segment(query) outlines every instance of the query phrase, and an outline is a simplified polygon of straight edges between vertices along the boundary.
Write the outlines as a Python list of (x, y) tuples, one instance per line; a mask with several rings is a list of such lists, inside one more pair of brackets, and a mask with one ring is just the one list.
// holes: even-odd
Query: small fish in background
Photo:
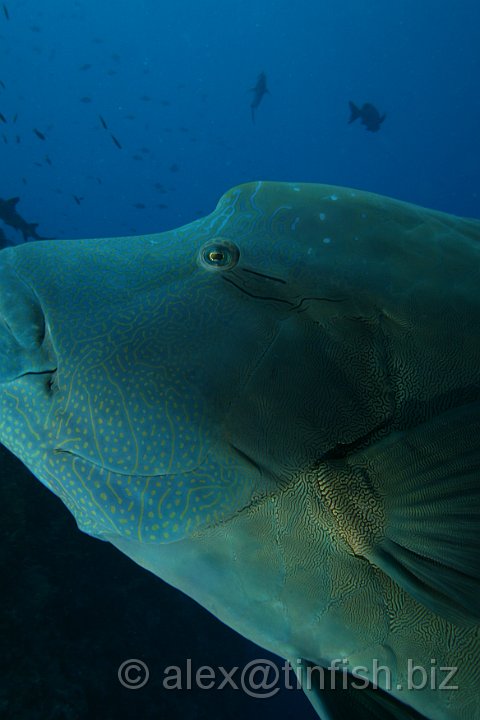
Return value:
[(8, 20), (10, 19), (9, 11), (6, 5), (4, 4), (2, 5), (5, 18)]
[(50, 166), (52, 166), (52, 162), (48, 155), (46, 155), (45, 158), (45, 162)]
[(46, 138), (45, 134), (35, 128), (33, 130), (34, 134), (41, 140), (45, 142)]
[(87, 63), (80, 66), (79, 70), (81, 71), (85, 71), (91, 68), (92, 66), (91, 64)]
[(252, 122), (255, 122), (255, 111), (259, 106), (265, 94), (270, 94), (267, 85), (266, 75), (265, 72), (261, 72), (258, 77), (256, 85), (249, 90), (254, 93), (252, 101), (250, 106), (251, 110)]
[(7, 123), (6, 117), (1, 113), (0, 114), (0, 121), (4, 123)]
[(2, 138), (4, 142), (4, 144), (8, 144), (8, 139), (6, 135), (4, 134), (6, 133), (2, 133)]
[(87, 96), (85, 96), (81, 98), (80, 101), (81, 102), (85, 104), (91, 103), (91, 97)]
[(5, 83), (1, 80), (0, 81), (0, 86), (2, 89), (6, 89)]
[(77, 205), (80, 205), (82, 201), (84, 198), (80, 196), (73, 194), (72, 196), (74, 199)]
[(121, 144), (115, 136), (111, 133), (110, 134), (111, 138), (114, 143), (118, 149), (122, 149), (122, 145)]
[(17, 212), (16, 207), (19, 201), (20, 197), (14, 197), (7, 200), (0, 199), (0, 218), (5, 224), (22, 233), (25, 243), (29, 237), (40, 240), (41, 239), (47, 239), (39, 235), (37, 232), (38, 223), (29, 223)]
[(15, 113), (12, 119), (12, 123), (15, 124), (17, 121), (18, 117), (18, 113)]
[(169, 168), (170, 172), (174, 173), (179, 171), (179, 166), (177, 163), (173, 163)]
[(360, 109), (353, 101), (349, 101), (349, 105), (351, 114), (348, 124), (353, 123), (356, 119), (360, 118), (362, 124), (366, 126), (367, 131), (376, 132), (379, 130), (381, 125), (385, 119), (386, 115), (385, 113), (382, 117), (374, 105), (370, 103), (364, 103)]
[(108, 126), (104, 118), (100, 115), (97, 117), (99, 117), (102, 127), (106, 130), (108, 130)]
[(146, 207), (147, 206), (143, 203), (139, 202), (135, 203), (134, 202), (133, 207), (134, 207), (138, 209), (145, 209)]

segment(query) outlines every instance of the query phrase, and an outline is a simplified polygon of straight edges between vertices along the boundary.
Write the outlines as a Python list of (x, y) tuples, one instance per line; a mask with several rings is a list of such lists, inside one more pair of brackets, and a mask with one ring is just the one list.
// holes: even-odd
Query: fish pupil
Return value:
[(217, 263), (217, 262), (221, 262), (223, 261), (225, 256), (223, 252), (216, 250), (215, 251), (211, 251), (208, 255), (210, 261)]

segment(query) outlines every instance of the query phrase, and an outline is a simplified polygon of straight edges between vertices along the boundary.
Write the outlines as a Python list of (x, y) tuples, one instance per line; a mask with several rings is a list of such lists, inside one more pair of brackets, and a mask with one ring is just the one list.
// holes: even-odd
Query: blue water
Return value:
[[(18, 2), (6, 2), (10, 19), (0, 12), (1, 66), (0, 111), (8, 121), (0, 124), (1, 177), (0, 198), (20, 195), (19, 211), (27, 220), (40, 222), (39, 232), (50, 237), (87, 237), (152, 232), (178, 226), (212, 210), (221, 194), (234, 184), (253, 179), (312, 181), (354, 186), (466, 216), (480, 216), (480, 95), (478, 88), (480, 57), (480, 8), (474, 0), (460, 0), (454, 4), (429, 0), (388, 3), (383, 0), (346, 0), (340, 3), (305, 0), (186, 1), (130, 0)], [(373, 103), (388, 116), (378, 133), (368, 133), (359, 122), (349, 125), (348, 101)], [(263, 69), (270, 91), (257, 110), (255, 125), (250, 118), (250, 89)], [(45, 134), (44, 142), (33, 133), (33, 127)], [(9, 240), (17, 242), (21, 239), (7, 229)], [(109, 131), (121, 142), (122, 150), (113, 143)], [(102, 127), (99, 114), (107, 121), (109, 132)]]
[[(234, 184), (257, 179), (321, 182), (362, 188), (460, 215), (480, 217), (480, 5), (475, 0), (398, 0), (329, 0), (129, 0), (6, 0), (8, 16), (0, 6), (0, 111), (7, 121), (0, 123), (0, 198), (21, 197), (17, 209), (44, 236), (66, 238), (111, 236), (163, 231), (212, 211), (221, 194)], [(22, 514), (13, 500), (10, 511), (40, 519), (20, 531), (12, 520), (10, 557), (19, 558), (9, 569), (17, 583), (14, 626), (18, 669), (10, 662), (7, 694), (13, 699), (17, 718), (60, 720), (91, 717), (124, 718), (266, 718), (314, 717), (304, 699), (296, 693), (251, 702), (240, 692), (166, 696), (159, 683), (163, 667), (197, 653), (197, 665), (212, 663), (229, 667), (267, 656), (223, 627), (188, 599), (180, 596), (109, 548), (78, 533), (63, 507), (18, 465), (2, 454), (0, 470), (11, 479), (13, 499), (23, 472), (23, 503), (35, 504)], [(134, 695), (119, 687), (116, 676), (117, 664), (133, 655), (150, 661), (157, 676), (149, 690)], [(373, 103), (386, 118), (378, 133), (369, 133), (358, 121), (349, 125), (348, 101)], [(269, 90), (251, 121), (251, 89), (261, 71), (266, 73)], [(22, 242), (21, 235), (0, 223), (10, 243)]]

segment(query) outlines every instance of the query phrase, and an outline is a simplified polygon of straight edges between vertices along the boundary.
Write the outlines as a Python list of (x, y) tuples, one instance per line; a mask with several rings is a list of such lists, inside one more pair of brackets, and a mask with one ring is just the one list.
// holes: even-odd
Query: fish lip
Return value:
[[(55, 350), (46, 313), (35, 290), (17, 271), (15, 267), (16, 256), (7, 249), (1, 251), (0, 260), (0, 383), (5, 384), (33, 375), (54, 375), (58, 367), (58, 355)], [(48, 389), (54, 388), (52, 382)]]
[(0, 318), (6, 328), (20, 346), (28, 351), (36, 350), (43, 345), (48, 329), (48, 325), (46, 315), (39, 298), (33, 287), (18, 272), (9, 256), (9, 249), (4, 250), (7, 262), (0, 264), (0, 280), (3, 280), (4, 289), (0, 295)]

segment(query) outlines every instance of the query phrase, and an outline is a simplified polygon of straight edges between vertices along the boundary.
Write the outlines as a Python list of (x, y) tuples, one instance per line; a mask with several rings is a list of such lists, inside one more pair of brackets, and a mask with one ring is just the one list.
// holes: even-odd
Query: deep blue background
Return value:
[[(10, 21), (0, 13), (1, 66), (0, 110), (9, 122), (0, 125), (1, 176), (0, 197), (20, 196), (19, 212), (30, 221), (39, 221), (42, 234), (58, 237), (81, 237), (153, 232), (177, 226), (212, 210), (221, 194), (234, 184), (255, 179), (325, 182), (359, 187), (462, 215), (480, 216), (480, 91), (480, 9), (476, 1), (403, 0), (392, 4), (381, 0), (344, 0), (340, 3), (311, 0), (174, 1), (153, 0), (47, 1), (20, 0), (9, 5)], [(349, 100), (372, 102), (388, 116), (379, 133), (369, 133), (358, 123), (347, 125)], [(262, 69), (266, 72), (270, 91), (259, 108), (255, 125), (250, 121), (250, 89)], [(123, 146), (119, 151), (99, 122), (100, 113)], [(35, 127), (47, 136), (43, 142), (32, 133)], [(85, 198), (77, 206), (73, 195)], [(12, 241), (21, 239), (6, 230)]]
[[(121, 235), (163, 231), (212, 211), (220, 195), (234, 184), (256, 179), (321, 182), (353, 186), (467, 216), (480, 217), (480, 73), (480, 6), (477, 1), (399, 0), (328, 0), (134, 0), (6, 0), (11, 19), (0, 13), (0, 110), (8, 122), (0, 124), (0, 198), (20, 196), (19, 212), (46, 236), (67, 238)], [(107, 546), (80, 535), (65, 509), (2, 449), (0, 457), (4, 510), (7, 514), (2, 573), (15, 587), (8, 603), (9, 664), (0, 701), (0, 715), (44, 720), (71, 720), (77, 718), (222, 718), (307, 716), (309, 707), (291, 693), (255, 703), (239, 693), (166, 696), (157, 683), (164, 666), (196, 654), (197, 663), (232, 665), (266, 654), (243, 642), (195, 606)], [(152, 662), (158, 680), (135, 696), (120, 688), (114, 674), (120, 661), (134, 655)], [(369, 133), (358, 122), (348, 126), (348, 101), (371, 102), (388, 115), (378, 134)], [(249, 89), (263, 69), (271, 89), (251, 123)], [(101, 114), (123, 147), (117, 148), (98, 119)], [(21, 236), (0, 224), (11, 242), (22, 242)], [(44, 142), (33, 133), (34, 127), (46, 135)]]

